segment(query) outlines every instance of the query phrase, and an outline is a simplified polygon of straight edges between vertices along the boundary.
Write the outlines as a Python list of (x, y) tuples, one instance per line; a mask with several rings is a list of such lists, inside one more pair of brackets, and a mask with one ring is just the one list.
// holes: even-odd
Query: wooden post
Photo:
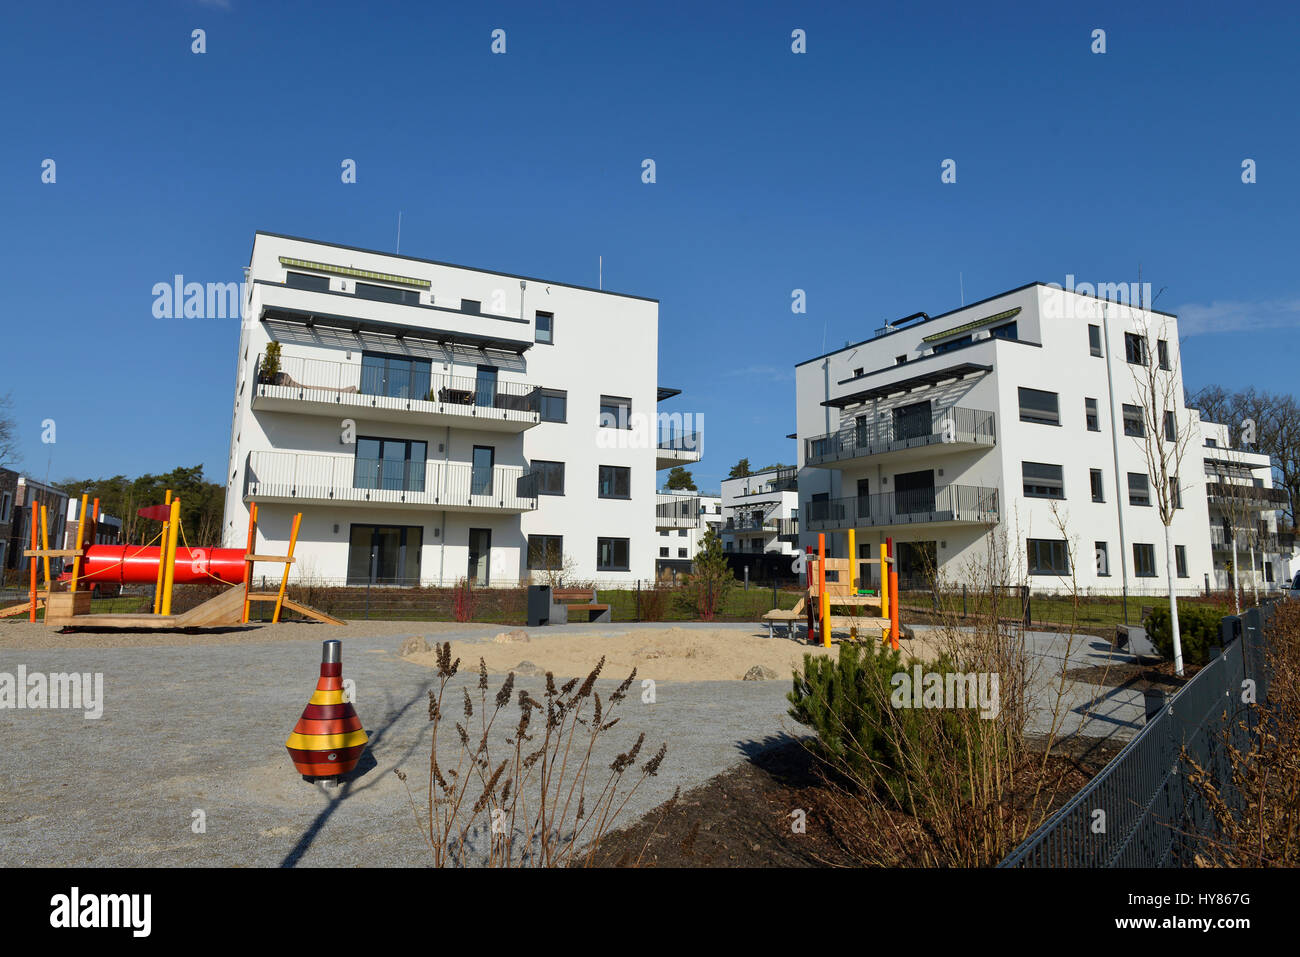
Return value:
[[(281, 610), (286, 591), (291, 562), (286, 562), (272, 620), (273, 623), (278, 623), (280, 618)], [(291, 535), (286, 558), (292, 559), (293, 557), (302, 517), (302, 513), (297, 513), (294, 518), (291, 531)]]
[[(33, 554), (30, 558), (30, 608), (29, 619), (32, 623), (36, 622), (37, 604), (37, 559)], [(31, 532), (30, 537), (32, 551), (39, 549), (38, 529), (40, 506), (29, 484), (28, 491), (34, 496), (31, 505)]]
[[(246, 560), (244, 578), (244, 601), (242, 619), (242, 623), (248, 623), (250, 608), (249, 594), (253, 573), (254, 563)], [(248, 541), (246, 551), (246, 557), (255, 554), (256, 536), (256, 517), (257, 509), (256, 502), (250, 503), (249, 518)]]
[[(41, 539), (42, 543), (41, 548), (47, 552), (49, 551), (48, 526), (48, 515), (46, 506), (41, 505)], [(48, 596), (51, 590), (51, 580), (50, 559), (48, 553), (43, 558), (43, 566), (45, 586), (48, 601)]]
[(82, 558), (80, 554), (83, 548), (85, 530), (86, 526), (85, 515), (88, 503), (88, 496), (84, 493), (81, 498), (77, 533), (75, 547), (78, 554), (74, 556), (74, 562), (72, 575), (69, 588), (70, 592), (76, 592), (81, 569)]
[[(155, 587), (153, 614), (161, 614), (162, 595), (165, 576), (165, 561), (167, 548), (169, 521), (164, 520), (159, 540), (159, 556)], [(169, 488), (166, 492), (164, 504), (170, 507), (172, 494)]]
[(818, 542), (819, 569), (818, 573), (819, 585), (819, 605), (823, 647), (831, 647), (831, 638), (829, 626), (829, 597), (826, 590), (825, 559), (825, 533), (819, 533)]
[(163, 559), (165, 563), (161, 615), (170, 616), (171, 610), (175, 571), (175, 557), (180, 521), (180, 498), (172, 499), (167, 541), (163, 553)]

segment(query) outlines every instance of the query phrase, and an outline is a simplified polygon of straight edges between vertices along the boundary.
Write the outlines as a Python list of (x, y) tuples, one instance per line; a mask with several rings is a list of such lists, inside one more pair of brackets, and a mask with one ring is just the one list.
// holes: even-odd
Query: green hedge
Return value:
[[(1203, 665), (1209, 661), (1209, 646), (1220, 644), (1220, 621), (1225, 616), (1231, 614), (1231, 609), (1225, 606), (1208, 605), (1203, 603), (1179, 602), (1180, 639), (1184, 664)], [(1168, 603), (1155, 606), (1150, 614), (1144, 619), (1143, 624), (1149, 638), (1161, 655), (1168, 659), (1173, 659), (1172, 635)]]

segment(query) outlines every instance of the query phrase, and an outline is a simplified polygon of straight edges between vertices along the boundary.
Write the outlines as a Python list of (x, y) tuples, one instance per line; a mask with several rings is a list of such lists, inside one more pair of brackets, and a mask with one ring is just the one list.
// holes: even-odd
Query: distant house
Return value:
[[(122, 540), (122, 519), (104, 513), (102, 508), (97, 517), (93, 542), (83, 542), (83, 544), (120, 544)], [(78, 530), (80, 523), (79, 516), (80, 502), (75, 496), (68, 500), (63, 549), (72, 549), (76, 547)]]
[(8, 557), (13, 548), (13, 540), (17, 534), (14, 524), (19, 473), (0, 467), (0, 573), (9, 568)]
[[(12, 474), (7, 470), (0, 470), (0, 519), (7, 516), (8, 522), (0, 521), (0, 534), (4, 534), (4, 547), (0, 549), (6, 574), (24, 572), (28, 566), (23, 551), (31, 545), (31, 504), (33, 499), (46, 509), (49, 524), (48, 535), (52, 547), (63, 541), (68, 497), (66, 492), (18, 473), (11, 488), (6, 484)], [(61, 571), (61, 561), (53, 560), (51, 569)], [(12, 503), (6, 510), (6, 493), (12, 494)]]

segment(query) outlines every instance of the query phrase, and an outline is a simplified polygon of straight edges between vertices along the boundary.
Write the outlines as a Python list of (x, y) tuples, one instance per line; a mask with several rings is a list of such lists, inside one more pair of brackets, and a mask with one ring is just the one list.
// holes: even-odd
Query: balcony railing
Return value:
[(951, 407), (925, 417), (883, 415), (873, 420), (860, 422), (834, 433), (805, 439), (805, 458), (808, 465), (814, 466), (900, 450), (946, 444), (969, 444), (991, 446), (996, 442), (995, 416), (993, 412), (956, 407)]
[(778, 537), (783, 540), (789, 541), (793, 541), (797, 539), (799, 531), (798, 522), (798, 518), (778, 518), (776, 522)]
[(747, 532), (766, 532), (773, 533), (778, 530), (778, 519), (771, 517), (754, 518), (752, 515), (748, 516), (730, 518), (726, 520), (725, 530)]
[(267, 373), (265, 355), (258, 355), (253, 396), (331, 403), (342, 406), (369, 407), (494, 418), (506, 418), (537, 422), (540, 410), (540, 389), (532, 384), (493, 378), (434, 374), (422, 364), (412, 363), (409, 368), (394, 370), (359, 364), (290, 356), (280, 356), (278, 371)]
[(267, 451), (250, 452), (245, 477), (244, 497), (264, 499), (296, 499), (315, 502), (364, 503), (432, 506), (455, 510), (470, 509), (525, 511), (537, 508), (538, 474), (516, 466), (477, 467), (468, 463), (371, 459), (340, 455)]
[(700, 502), (699, 497), (658, 494), (656, 498), (656, 527), (661, 529), (668, 528), (694, 528), (699, 524)]
[(740, 493), (737, 497), (764, 495), (789, 490), (798, 490), (797, 467), (785, 467), (750, 477), (758, 480), (747, 491)]
[(1289, 503), (1289, 497), (1285, 489), (1264, 487), (1251, 485), (1215, 482), (1206, 482), (1206, 492), (1209, 503), (1218, 504), (1240, 505), (1248, 508), (1268, 510), (1286, 507)]
[(657, 440), (657, 446), (658, 450), (688, 452), (699, 452), (702, 448), (702, 433), (697, 431), (689, 433), (660, 433)]
[(809, 532), (841, 529), (935, 523), (964, 523), (995, 524), (999, 519), (998, 492), (995, 488), (959, 485), (950, 485), (941, 487), (910, 490), (808, 502), (801, 513)]
[[(1239, 528), (1236, 532), (1236, 547), (1240, 550), (1247, 550), (1254, 544), (1255, 548), (1263, 551), (1284, 553), (1293, 551), (1295, 544), (1295, 534), (1288, 532), (1273, 532), (1253, 531)], [(1233, 547), (1233, 535), (1221, 526), (1213, 525), (1210, 529), (1211, 544), (1214, 549), (1228, 550)]]

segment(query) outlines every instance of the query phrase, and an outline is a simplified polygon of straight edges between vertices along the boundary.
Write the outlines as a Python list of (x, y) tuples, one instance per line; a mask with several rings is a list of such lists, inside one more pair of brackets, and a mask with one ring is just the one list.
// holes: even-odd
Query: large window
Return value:
[(1108, 543), (1103, 541), (1094, 542), (1094, 552), (1096, 560), (1096, 572), (1099, 577), (1109, 577), (1110, 573), (1108, 554)]
[(1089, 324), (1088, 329), (1090, 352), (1092, 356), (1102, 356), (1102, 343), (1101, 330), (1099, 325)]
[(933, 430), (930, 400), (894, 408), (892, 412), (893, 419), (894, 439), (900, 441), (928, 436)]
[(1145, 436), (1145, 431), (1142, 407), (1123, 403), (1122, 408), (1124, 434), (1128, 436), (1141, 438)]
[(1176, 414), (1172, 411), (1166, 411), (1164, 414), (1164, 429), (1165, 439), (1170, 442), (1177, 442), (1177, 433)]
[(973, 340), (971, 335), (966, 335), (936, 344), (933, 348), (933, 354), (940, 354), (964, 347), (971, 344)]
[(624, 467), (599, 465), (598, 496), (602, 498), (630, 498), (630, 468)]
[(1010, 340), (1014, 340), (1018, 339), (1017, 323), (1013, 321), (995, 327), (990, 330), (990, 337)]
[(548, 312), (536, 311), (535, 316), (535, 342), (547, 344), (554, 344), (554, 318), (552, 313)]
[(371, 583), (416, 586), (420, 579), (420, 556), (423, 529), (419, 526), (386, 526), (353, 524), (350, 528), (347, 579), (349, 586)]
[(630, 418), (631, 410), (631, 399), (602, 395), (600, 399), (600, 426), (606, 428), (617, 428), (632, 429)]
[(1174, 475), (1169, 478), (1170, 501), (1175, 509), (1181, 509), (1183, 506), (1181, 496), (1181, 490), (1178, 476)]
[(562, 390), (542, 389), (539, 392), (539, 409), (541, 421), (563, 423), (567, 421), (567, 392)]
[(362, 358), (360, 391), (364, 394), (386, 396), (398, 398), (429, 399), (431, 388), (431, 362), (427, 360), (373, 353), (363, 353)]
[(414, 289), (407, 289), (356, 282), (354, 293), (358, 298), (394, 303), (415, 305), (419, 303), (419, 292)]
[(1085, 398), (1085, 410), (1086, 426), (1089, 431), (1100, 432), (1100, 426), (1098, 404), (1096, 398)]
[(474, 445), (472, 451), (471, 480), (471, 495), (493, 495), (494, 464), (495, 452), (494, 447)]
[(629, 571), (629, 538), (611, 538), (599, 537), (597, 541), (597, 571)]
[(1130, 364), (1148, 365), (1148, 360), (1146, 342), (1142, 336), (1134, 333), (1125, 333), (1125, 345), (1126, 359)]
[(377, 489), (416, 492), (425, 491), (425, 481), (427, 446), (424, 441), (380, 438), (376, 437), (357, 437), (353, 487), (360, 489)]
[(1151, 506), (1148, 476), (1144, 473), (1128, 473), (1129, 505), (1134, 506)]
[(1185, 545), (1175, 545), (1176, 576), (1180, 578), (1189, 578), (1187, 566)]
[(1022, 462), (1023, 491), (1025, 496), (1056, 499), (1065, 499), (1062, 466), (1050, 464), (1030, 462)]
[(1061, 576), (1069, 574), (1069, 563), (1067, 541), (1061, 540), (1027, 539), (1027, 552), (1029, 575), (1054, 575)]
[(538, 494), (551, 495), (565, 495), (565, 463), (556, 461), (533, 460), (531, 469), (538, 474)]
[(1171, 371), (1171, 365), (1167, 340), (1160, 339), (1157, 343), (1159, 369), (1166, 371)]
[(325, 276), (313, 275), (297, 272), (289, 271), (286, 275), (285, 285), (294, 288), (318, 291), (329, 291), (329, 279)]
[(1060, 425), (1059, 400), (1057, 393), (1022, 387), (1018, 388), (1020, 421), (1056, 425)]
[(1105, 501), (1104, 496), (1103, 475), (1101, 469), (1090, 469), (1090, 483), (1091, 487), (1092, 501), (1100, 503)]
[(1154, 544), (1138, 543), (1133, 543), (1134, 568), (1136, 577), (1156, 577)]
[(563, 566), (563, 536), (555, 535), (543, 535), (538, 534), (527, 536), (527, 569), (532, 570), (561, 570)]

